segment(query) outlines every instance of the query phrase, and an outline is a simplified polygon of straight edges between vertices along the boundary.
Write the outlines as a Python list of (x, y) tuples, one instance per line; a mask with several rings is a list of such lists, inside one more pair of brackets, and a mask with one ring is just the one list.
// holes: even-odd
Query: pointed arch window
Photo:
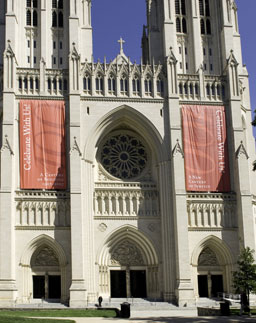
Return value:
[(126, 75), (123, 74), (120, 80), (120, 91), (122, 95), (127, 95), (128, 93), (128, 81)]
[(140, 94), (140, 81), (137, 75), (135, 75), (132, 81), (133, 91), (133, 95), (137, 95), (136, 96)]
[(38, 6), (38, 1), (36, 0), (30, 1), (32, 0), (27, 0), (26, 5), (26, 26), (30, 26), (37, 27), (38, 25), (38, 10), (37, 12)]
[(52, 0), (52, 27), (57, 28), (63, 28), (64, 26), (64, 11), (63, 13), (64, 8), (63, 4), (63, 0)]
[(56, 11), (53, 11), (52, 14), (52, 27), (57, 27), (57, 15)]
[(200, 20), (201, 34), (204, 35), (205, 33), (205, 24), (204, 19), (202, 19)]
[(176, 32), (181, 33), (181, 24), (180, 19), (178, 16), (176, 19)]
[(187, 29), (186, 14), (186, 0), (175, 0), (175, 4), (176, 22), (176, 32), (179, 33), (187, 33)]
[(211, 34), (211, 30), (210, 11), (210, 4), (209, 0), (199, 0), (199, 11), (201, 19), (200, 22), (201, 28), (201, 32), (202, 36), (204, 34), (210, 35)]
[(115, 78), (113, 74), (110, 74), (108, 80), (108, 90), (109, 94), (110, 94), (114, 95), (116, 90), (116, 83)]
[(159, 96), (163, 96), (164, 92), (164, 84), (163, 80), (159, 77), (157, 80), (157, 93)]
[(88, 95), (90, 93), (91, 89), (91, 81), (90, 76), (89, 74), (85, 74), (84, 78), (83, 79), (83, 87), (84, 93), (85, 91)]
[(99, 94), (103, 94), (103, 78), (101, 74), (98, 74), (95, 81), (96, 85), (96, 93)]
[(144, 82), (145, 84), (145, 94), (149, 96), (152, 95), (152, 81), (150, 76), (148, 75), (147, 75)]
[(33, 26), (37, 26), (38, 24), (38, 15), (36, 10), (34, 10), (33, 13)]

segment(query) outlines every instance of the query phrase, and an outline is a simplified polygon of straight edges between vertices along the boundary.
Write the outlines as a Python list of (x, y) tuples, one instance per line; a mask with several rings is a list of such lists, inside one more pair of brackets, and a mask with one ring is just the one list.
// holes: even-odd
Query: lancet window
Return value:
[(127, 95), (128, 93), (128, 82), (127, 77), (123, 74), (120, 80), (120, 91), (122, 95)]
[(64, 10), (63, 4), (63, 0), (52, 0), (52, 27), (57, 28), (63, 28), (64, 25), (63, 20), (63, 8)]
[(132, 83), (133, 87), (133, 95), (139, 95), (140, 93), (140, 81), (138, 77), (137, 78), (137, 74), (133, 79)]
[(83, 90), (88, 94), (90, 93), (91, 89), (91, 80), (89, 75), (87, 74), (86, 74), (83, 79)]
[(210, 5), (209, 0), (199, 0), (199, 9), (201, 20), (200, 18), (201, 34), (205, 34), (209, 35), (211, 34), (211, 30), (210, 11)]
[(38, 25), (38, 0), (27, 0), (26, 3), (26, 25), (29, 26), (37, 27)]
[(159, 96), (163, 96), (164, 92), (164, 83), (162, 79), (160, 78), (158, 78), (156, 83), (157, 85), (157, 93)]
[(176, 22), (176, 29), (177, 33), (187, 33), (187, 29), (186, 12), (186, 1), (184, 0), (175, 0), (175, 4)]
[(99, 94), (103, 94), (103, 78), (101, 74), (98, 74), (96, 78), (96, 93)]
[(152, 95), (152, 81), (150, 76), (148, 75), (147, 75), (144, 82), (145, 82), (145, 94), (148, 95)]
[(110, 94), (114, 95), (116, 90), (116, 83), (115, 78), (113, 74), (110, 74), (108, 80), (108, 90), (109, 94)]

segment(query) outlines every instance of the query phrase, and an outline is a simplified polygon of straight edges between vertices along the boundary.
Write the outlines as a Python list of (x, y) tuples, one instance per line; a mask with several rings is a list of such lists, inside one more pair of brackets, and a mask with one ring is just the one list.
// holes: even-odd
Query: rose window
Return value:
[(118, 135), (115, 135), (110, 138), (104, 143), (101, 154), (101, 163), (108, 172), (115, 177), (122, 179), (129, 179), (137, 177), (142, 173), (146, 166), (147, 162), (147, 155), (146, 150), (144, 146), (141, 141), (134, 137), (128, 134), (122, 134)]

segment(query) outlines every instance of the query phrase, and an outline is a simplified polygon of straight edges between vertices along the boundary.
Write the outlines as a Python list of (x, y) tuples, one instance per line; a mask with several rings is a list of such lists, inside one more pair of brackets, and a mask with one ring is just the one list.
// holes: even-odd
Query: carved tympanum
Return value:
[(34, 259), (33, 264), (35, 266), (59, 266), (59, 262), (57, 257), (53, 250), (51, 248), (44, 246), (39, 252)]
[(111, 252), (111, 264), (118, 264), (124, 266), (130, 266), (143, 265), (144, 263), (143, 258), (141, 252), (134, 244), (127, 240), (126, 240), (121, 243), (115, 248)]
[(198, 266), (219, 266), (219, 263), (215, 254), (210, 248), (205, 248), (201, 253), (198, 260)]

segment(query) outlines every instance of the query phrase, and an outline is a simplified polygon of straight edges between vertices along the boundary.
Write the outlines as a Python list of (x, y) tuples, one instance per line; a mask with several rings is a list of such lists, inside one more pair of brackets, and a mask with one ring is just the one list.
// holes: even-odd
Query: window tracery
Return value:
[(108, 90), (109, 94), (110, 94), (114, 95), (116, 90), (116, 83), (115, 78), (113, 74), (110, 74), (108, 80)]
[(186, 4), (185, 0), (175, 0), (175, 4), (176, 22), (176, 32), (179, 33), (187, 33), (187, 29), (186, 12)]
[(37, 27), (38, 25), (38, 11), (37, 13), (38, 7), (38, 1), (36, 0), (27, 0), (26, 7), (26, 25), (29, 26)]
[(148, 160), (148, 155), (145, 147), (143, 143), (137, 138), (127, 133), (112, 135), (103, 145), (100, 156), (100, 161), (105, 170), (113, 176), (120, 179), (126, 180), (138, 177), (143, 172), (146, 167)]
[(63, 0), (52, 0), (52, 27), (57, 28), (63, 28), (64, 24), (63, 17)]
[(137, 75), (135, 75), (132, 81), (133, 91), (133, 95), (137, 95), (136, 96), (140, 94), (140, 81)]
[(209, 0), (199, 0), (199, 11), (201, 19), (200, 18), (201, 33), (202, 35), (206, 34), (209, 35), (211, 34), (211, 30), (210, 11), (210, 7)]
[(123, 74), (120, 80), (120, 93), (123, 95), (127, 95), (128, 93), (128, 82), (127, 78), (125, 74)]

